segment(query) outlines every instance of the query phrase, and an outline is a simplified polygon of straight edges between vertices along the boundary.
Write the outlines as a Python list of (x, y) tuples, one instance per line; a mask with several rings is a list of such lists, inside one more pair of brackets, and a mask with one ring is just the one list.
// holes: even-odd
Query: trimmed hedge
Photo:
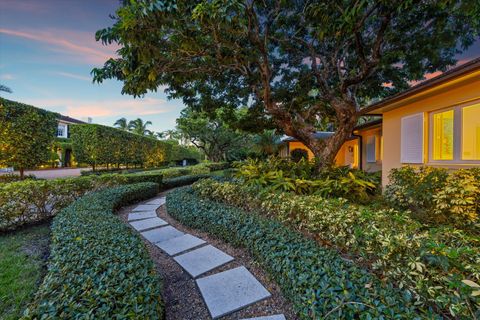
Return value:
[(14, 229), (22, 225), (42, 221), (55, 215), (57, 212), (88, 192), (99, 190), (108, 187), (143, 182), (150, 182), (162, 184), (162, 174), (110, 174), (108, 175), (68, 178), (49, 180), (27, 180), (16, 182), (0, 184), (0, 231)]
[(95, 171), (95, 166), (112, 164), (117, 165), (139, 165), (143, 167), (159, 167), (167, 163), (184, 159), (184, 157), (194, 158), (198, 159), (200, 154), (190, 148), (178, 145), (174, 145), (165, 141), (161, 141), (150, 137), (142, 136), (115, 128), (94, 124), (78, 124), (71, 126), (71, 136), (73, 151), (77, 162), (91, 165)]
[(48, 271), (33, 301), (25, 311), (24, 319), (125, 319), (129, 318), (148, 319), (163, 319), (163, 306), (160, 296), (161, 292), (160, 281), (150, 257), (140, 237), (118, 218), (112, 212), (119, 207), (155, 196), (158, 192), (158, 185), (153, 183), (143, 183), (114, 188), (88, 194), (60, 212), (54, 219), (52, 226), (52, 237), (51, 254), (48, 264)]
[(165, 179), (162, 184), (162, 190), (165, 190), (182, 186), (189, 185), (201, 179), (211, 178), (209, 174), (199, 174), (197, 175), (192, 175), (176, 177), (175, 178)]
[(418, 314), (414, 306), (414, 302), (408, 292), (396, 289), (390, 284), (382, 283), (373, 275), (341, 257), (337, 251), (321, 247), (301, 234), (274, 220), (267, 219), (253, 213), (249, 213), (233, 207), (198, 197), (190, 186), (169, 193), (167, 197), (167, 207), (169, 214), (188, 226), (202, 230), (233, 244), (247, 248), (256, 259), (280, 286), (287, 298), (291, 300), (296, 311), (302, 319), (339, 318), (351, 319), (356, 318), (367, 319), (378, 318), (413, 319), (435, 317), (427, 314)]

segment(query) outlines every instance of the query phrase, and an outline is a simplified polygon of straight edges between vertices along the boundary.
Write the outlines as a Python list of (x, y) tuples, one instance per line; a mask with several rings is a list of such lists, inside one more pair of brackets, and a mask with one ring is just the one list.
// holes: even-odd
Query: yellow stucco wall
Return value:
[(434, 164), (429, 161), (429, 113), (440, 109), (472, 103), (480, 101), (480, 71), (467, 77), (450, 82), (450, 85), (443, 85), (413, 97), (406, 99), (407, 101), (396, 103), (396, 108), (390, 111), (384, 111), (382, 128), (383, 134), (383, 161), (382, 182), (384, 186), (388, 183), (388, 176), (391, 169), (400, 167), (403, 165), (400, 160), (401, 158), (401, 119), (406, 116), (424, 112), (424, 164), (429, 165), (454, 169), (476, 166), (480, 166), (480, 162), (468, 164)]
[[(340, 166), (350, 165), (355, 168), (358, 168), (358, 140), (356, 139), (354, 140), (350, 140), (345, 142), (342, 146), (337, 154), (335, 160), (335, 165)], [(294, 149), (302, 149), (308, 151), (308, 159), (311, 160), (314, 158), (314, 154), (312, 153), (310, 149), (300, 142), (289, 142), (288, 150), (290, 154)], [(286, 148), (283, 148), (281, 152), (282, 156), (286, 155)]]

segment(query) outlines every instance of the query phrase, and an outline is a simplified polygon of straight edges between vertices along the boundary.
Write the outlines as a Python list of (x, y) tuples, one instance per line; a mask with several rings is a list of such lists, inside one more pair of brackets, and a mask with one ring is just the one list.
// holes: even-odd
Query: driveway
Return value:
[[(25, 170), (25, 175), (34, 175), (38, 178), (47, 179), (52, 179), (66, 177), (70, 177), (81, 176), (80, 172), (83, 170), (91, 170), (88, 168), (59, 168), (57, 169), (32, 170), (26, 171)], [(18, 171), (14, 173), (18, 174)]]

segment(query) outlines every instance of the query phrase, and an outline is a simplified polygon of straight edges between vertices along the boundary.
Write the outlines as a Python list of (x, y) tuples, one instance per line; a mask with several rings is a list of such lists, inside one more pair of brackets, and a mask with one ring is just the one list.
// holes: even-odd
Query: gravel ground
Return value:
[[(243, 265), (264, 285), (271, 294), (269, 298), (221, 318), (221, 320), (236, 320), (246, 318), (278, 314), (283, 313), (288, 320), (298, 319), (292, 309), (292, 305), (283, 296), (279, 288), (244, 249), (234, 247), (203, 232), (185, 227), (169, 216), (164, 205), (157, 210), (158, 216), (170, 223), (174, 227), (184, 232), (189, 233), (202, 239), (235, 258), (235, 260), (221, 267), (202, 275), (201, 277), (227, 270)], [(194, 280), (169, 256), (148, 241), (144, 240), (159, 273), (163, 279), (163, 300), (165, 304), (165, 310), (166, 320), (196, 320), (211, 319), (208, 311)], [(122, 220), (127, 221), (127, 215), (133, 206), (122, 209), (119, 213)]]

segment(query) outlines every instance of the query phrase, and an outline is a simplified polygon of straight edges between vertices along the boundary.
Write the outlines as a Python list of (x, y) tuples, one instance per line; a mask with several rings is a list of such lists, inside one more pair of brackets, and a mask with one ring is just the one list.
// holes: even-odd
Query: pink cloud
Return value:
[(88, 81), (92, 81), (92, 78), (85, 76), (72, 73), (66, 72), (54, 72), (54, 74), (59, 75), (65, 77), (71, 78), (79, 80)]
[(0, 28), (0, 33), (9, 36), (26, 39), (33, 41), (39, 42), (47, 46), (49, 50), (65, 53), (79, 62), (91, 64), (101, 64), (110, 58), (116, 56), (115, 51), (118, 47), (114, 46), (104, 46), (100, 43), (95, 41), (94, 34), (88, 32), (84, 32), (65, 30), (17, 30), (2, 28)]
[(91, 117), (126, 116), (144, 116), (165, 113), (170, 111), (166, 100), (155, 98), (132, 99), (130, 99), (84, 100), (62, 99), (38, 99), (26, 100), (25, 102), (48, 110), (57, 111), (65, 115), (78, 118), (87, 117)]

